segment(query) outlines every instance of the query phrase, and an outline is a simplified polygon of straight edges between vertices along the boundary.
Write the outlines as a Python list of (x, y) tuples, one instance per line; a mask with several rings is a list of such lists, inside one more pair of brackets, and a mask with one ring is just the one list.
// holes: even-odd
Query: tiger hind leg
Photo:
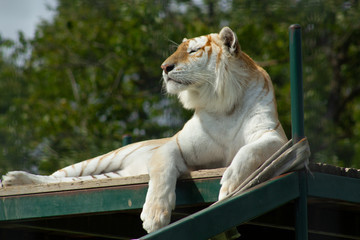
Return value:
[(136, 175), (147, 174), (147, 162), (151, 157), (155, 150), (157, 149), (170, 139), (158, 139), (135, 143), (94, 158), (77, 163), (59, 170), (49, 176), (37, 175), (21, 171), (12, 171), (3, 176), (2, 186), (10, 186), (32, 184), (42, 184), (68, 182), (110, 178), (134, 176)]

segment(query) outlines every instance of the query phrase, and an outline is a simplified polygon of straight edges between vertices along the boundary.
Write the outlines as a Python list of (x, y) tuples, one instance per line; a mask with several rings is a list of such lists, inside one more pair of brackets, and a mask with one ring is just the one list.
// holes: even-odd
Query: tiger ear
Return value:
[(186, 42), (188, 39), (187, 38), (183, 38), (182, 42)]
[(225, 27), (220, 31), (219, 35), (221, 40), (226, 48), (229, 52), (231, 54), (235, 56), (236, 56), (240, 53), (241, 49), (241, 48), (236, 35), (229, 27)]

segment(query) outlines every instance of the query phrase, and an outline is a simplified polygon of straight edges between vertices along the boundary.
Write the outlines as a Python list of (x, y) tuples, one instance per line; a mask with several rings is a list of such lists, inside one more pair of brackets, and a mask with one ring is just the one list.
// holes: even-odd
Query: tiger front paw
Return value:
[(155, 196), (157, 195), (150, 196), (153, 194), (148, 194), (140, 217), (143, 222), (143, 227), (148, 233), (153, 232), (169, 224), (171, 216), (171, 212), (174, 207), (175, 203), (175, 193), (169, 195), (172, 196), (160, 197)]
[(221, 181), (221, 186), (218, 199), (219, 201), (224, 199), (225, 198), (230, 194), (235, 191), (238, 186), (244, 181), (245, 176), (248, 176), (244, 173), (240, 173), (242, 172), (240, 171), (233, 170), (230, 166), (224, 173), (222, 178)]

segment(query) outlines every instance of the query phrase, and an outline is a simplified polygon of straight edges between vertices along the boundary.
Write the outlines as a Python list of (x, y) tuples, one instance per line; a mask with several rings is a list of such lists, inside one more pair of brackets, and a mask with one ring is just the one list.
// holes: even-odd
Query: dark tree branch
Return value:
[(339, 105), (338, 110), (337, 108), (336, 115), (338, 116), (340, 115), (342, 110), (346, 108), (346, 105), (350, 102), (355, 98), (359, 96), (360, 96), (360, 86), (355, 86), (357, 87), (353, 88), (351, 92), (345, 96)]
[(334, 47), (329, 56), (330, 64), (332, 68), (333, 72), (333, 76), (330, 85), (330, 92), (327, 104), (326, 118), (332, 119), (334, 122), (338, 122), (340, 118), (340, 115), (348, 102), (360, 94), (359, 89), (355, 88), (350, 94), (346, 96), (342, 96), (342, 88), (347, 85), (345, 84), (348, 79), (344, 79), (341, 72), (341, 68), (343, 64), (347, 63), (348, 59), (348, 51), (350, 46), (353, 41), (352, 37), (357, 31), (356, 29), (352, 29), (350, 33), (345, 34), (340, 40), (334, 43)]

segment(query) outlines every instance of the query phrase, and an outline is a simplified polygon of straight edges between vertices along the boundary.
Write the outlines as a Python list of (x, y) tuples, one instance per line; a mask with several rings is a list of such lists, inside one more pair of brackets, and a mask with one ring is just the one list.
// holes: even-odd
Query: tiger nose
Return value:
[(166, 74), (167, 74), (175, 68), (175, 64), (163, 64), (165, 65), (161, 65), (161, 67), (164, 71)]

